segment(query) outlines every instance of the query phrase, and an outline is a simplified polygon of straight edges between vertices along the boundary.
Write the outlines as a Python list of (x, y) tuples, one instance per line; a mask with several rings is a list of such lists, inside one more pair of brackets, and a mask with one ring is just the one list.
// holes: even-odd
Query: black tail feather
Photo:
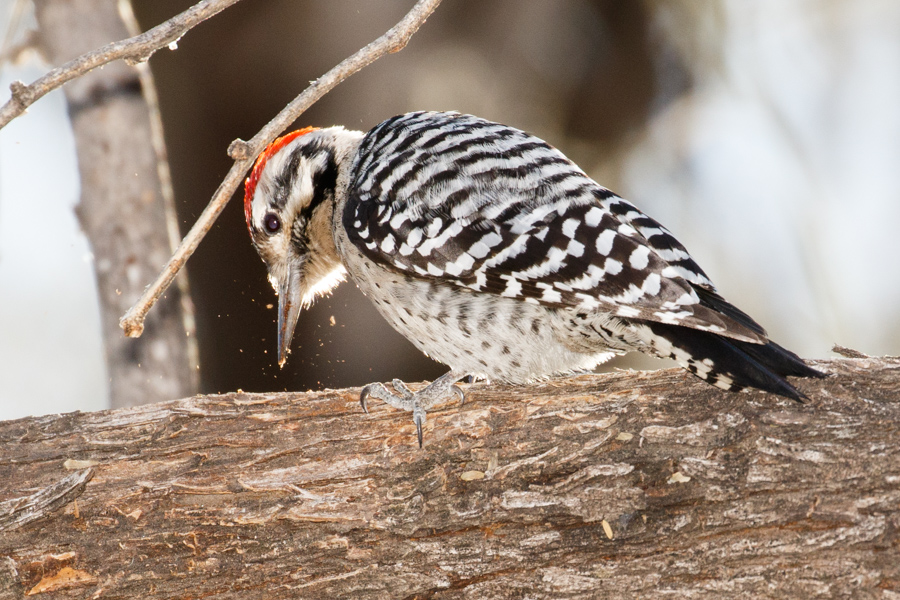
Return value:
[(800, 401), (807, 398), (784, 378), (787, 376), (812, 377), (823, 377), (824, 374), (807, 365), (795, 354), (771, 341), (766, 344), (755, 344), (731, 339), (712, 333), (674, 325), (646, 322), (653, 333), (668, 340), (674, 347), (686, 353), (691, 358), (685, 361), (674, 352), (671, 356), (693, 373), (711, 384), (732, 389), (755, 388)]
[(824, 377), (825, 374), (809, 366), (796, 354), (771, 341), (765, 345), (754, 344), (737, 341), (731, 341), (734, 345), (766, 367), (776, 373), (783, 376), (813, 377), (817, 378)]
[(700, 304), (728, 317), (751, 330), (763, 336), (768, 335), (764, 328), (748, 315), (727, 301), (716, 293), (706, 288), (695, 285), (693, 287), (700, 300)]

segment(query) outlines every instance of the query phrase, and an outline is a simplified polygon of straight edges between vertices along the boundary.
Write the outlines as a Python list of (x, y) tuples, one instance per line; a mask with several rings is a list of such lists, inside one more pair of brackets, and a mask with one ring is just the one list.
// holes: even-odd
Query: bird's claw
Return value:
[(416, 427), (418, 443), (420, 450), (423, 445), (423, 426), (425, 418), (424, 409), (421, 414), (422, 415), (414, 414), (414, 422)]
[(466, 397), (464, 390), (455, 384), (450, 389), (458, 396), (461, 405), (465, 404)]
[(361, 391), (359, 399), (360, 404), (365, 413), (368, 414), (367, 399), (370, 393), (369, 388), (372, 386), (365, 386)]
[(414, 392), (403, 382), (398, 379), (392, 380), (393, 394), (382, 383), (373, 383), (366, 386), (361, 390), (359, 399), (362, 409), (368, 414), (368, 399), (373, 398), (381, 400), (395, 408), (412, 412), (416, 430), (419, 447), (423, 446), (423, 428), (426, 421), (426, 410), (450, 394), (458, 396), (461, 404), (465, 402), (465, 392), (453, 382), (452, 375), (448, 374), (418, 392)]

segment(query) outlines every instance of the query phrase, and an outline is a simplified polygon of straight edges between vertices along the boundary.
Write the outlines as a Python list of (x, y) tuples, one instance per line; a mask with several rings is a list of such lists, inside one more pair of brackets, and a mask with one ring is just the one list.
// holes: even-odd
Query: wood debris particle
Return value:
[(96, 578), (85, 571), (74, 569), (70, 567), (65, 567), (53, 575), (46, 576), (42, 579), (31, 589), (26, 594), (28, 596), (46, 592), (56, 591), (71, 587), (96, 583)]
[(667, 484), (679, 483), (683, 483), (690, 482), (691, 478), (682, 474), (681, 472), (677, 472), (672, 474), (667, 481)]
[(608, 538), (608, 539), (612, 540), (614, 536), (613, 537), (613, 532), (610, 524), (604, 519), (601, 522), (604, 532)]

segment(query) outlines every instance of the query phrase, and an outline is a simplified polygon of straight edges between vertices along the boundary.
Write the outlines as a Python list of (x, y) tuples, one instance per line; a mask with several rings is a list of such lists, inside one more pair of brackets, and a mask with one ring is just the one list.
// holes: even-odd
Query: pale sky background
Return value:
[[(725, 0), (721, 4), (726, 26), (708, 37), (722, 47), (717, 63), (690, 62), (696, 84), (692, 92), (660, 111), (618, 164), (580, 165), (602, 183), (615, 182), (615, 189), (675, 232), (725, 294), (764, 325), (780, 343), (807, 357), (827, 357), (834, 342), (875, 355), (900, 353), (900, 118), (900, 3), (893, 0), (757, 0)], [(90, 251), (71, 211), (79, 195), (74, 145), (61, 92), (56, 91), (35, 104), (27, 114), (0, 131), (0, 419), (74, 410), (94, 410), (106, 407), (107, 394)], [(6, 101), (10, 80), (32, 81), (47, 69), (36, 60), (0, 69), (0, 101)], [(0, 0), (0, 31), (5, 31), (10, 0)], [(662, 12), (659, 28), (673, 27)]]
[[(19, 118), (0, 131), (0, 419), (78, 410), (97, 410), (109, 407), (97, 301), (90, 250), (73, 212), (80, 193), (74, 143), (62, 91), (57, 90), (36, 103), (24, 118)], [(5, 103), (11, 80), (33, 81), (45, 71), (34, 63), (12, 67), (6, 66), (0, 73), (0, 97)]]

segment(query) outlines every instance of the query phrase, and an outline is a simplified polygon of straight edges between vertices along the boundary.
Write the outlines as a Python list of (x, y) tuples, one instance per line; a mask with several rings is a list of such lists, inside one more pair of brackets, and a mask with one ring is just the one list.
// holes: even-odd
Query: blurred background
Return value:
[[(806, 357), (827, 357), (834, 342), (874, 355), (900, 354), (900, 167), (900, 3), (890, 0), (643, 0), (445, 0), (403, 52), (385, 57), (346, 81), (303, 115), (296, 126), (340, 124), (365, 131), (390, 116), (413, 110), (458, 110), (531, 131), (565, 152), (599, 182), (627, 198), (675, 232), (727, 298), (761, 322), (776, 341)], [(80, 198), (77, 159), (64, 96), (55, 91), (0, 132), (0, 418), (107, 407), (109, 380), (103, 357), (92, 253), (71, 211)], [(232, 164), (225, 151), (233, 138), (249, 139), (308, 83), (392, 26), (414, 3), (391, 0), (272, 0), (240, 2), (182, 37), (174, 51), (161, 50), (150, 61), (159, 96), (180, 227), (186, 233)], [(302, 390), (354, 386), (398, 377), (407, 381), (431, 379), (445, 372), (395, 333), (349, 282), (301, 316), (290, 359), (283, 370), (276, 367), (275, 296), (247, 234), (239, 197), (235, 198), (187, 265), (199, 345), (199, 392)], [(50, 67), (35, 52), (23, 52), (0, 68), (0, 100), (6, 101), (11, 80), (33, 81)], [(135, 16), (145, 30), (191, 6), (191, 0), (132, 0)], [(631, 356), (611, 362), (605, 368), (658, 368), (663, 362)], [(0, 0), (0, 36), (8, 31), (14, 0)], [(26, 15), (7, 37), (7, 43), (25, 34), (35, 21)]]

